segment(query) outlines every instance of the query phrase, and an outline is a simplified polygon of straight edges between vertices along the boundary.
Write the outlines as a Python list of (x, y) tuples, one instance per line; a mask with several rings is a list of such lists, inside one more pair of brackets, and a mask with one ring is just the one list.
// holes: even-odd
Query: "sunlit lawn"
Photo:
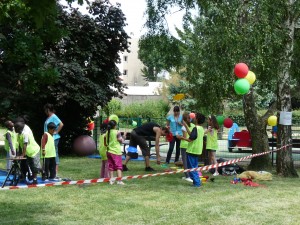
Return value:
[[(225, 224), (299, 224), (300, 218), (300, 194), (299, 189), (300, 183), (299, 179), (273, 177), (273, 181), (259, 181), (266, 186), (257, 188), (244, 186), (240, 184), (234, 185), (229, 183), (234, 177), (217, 177), (214, 182), (208, 182), (200, 188), (193, 188), (190, 183), (181, 179), (182, 174), (171, 175), (140, 179), (128, 180), (125, 186), (111, 185), (104, 183), (89, 185), (75, 185), (37, 188), (17, 190), (0, 191), (0, 197), (1, 201), (0, 208), (1, 215), (0, 224)], [(98, 178), (101, 160), (97, 159), (70, 157), (61, 157), (60, 177), (69, 177), (74, 180)], [(130, 170), (123, 175), (145, 174), (143, 162), (131, 162), (128, 166)], [(152, 162), (153, 166), (159, 173), (165, 170)], [(5, 160), (0, 160), (0, 169), (5, 167)]]

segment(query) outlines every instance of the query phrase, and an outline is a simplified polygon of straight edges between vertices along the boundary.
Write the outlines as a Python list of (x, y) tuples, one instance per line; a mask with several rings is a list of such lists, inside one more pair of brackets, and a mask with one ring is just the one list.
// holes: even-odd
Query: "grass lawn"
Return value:
[[(121, 186), (104, 183), (89, 185), (75, 185), (37, 188), (18, 190), (0, 191), (0, 203), (0, 224), (137, 224), (249, 224), (299, 224), (300, 218), (300, 190), (300, 179), (282, 178), (274, 176), (272, 181), (259, 181), (260, 184), (265, 184), (266, 188), (245, 187), (241, 184), (233, 185), (229, 183), (234, 177), (217, 177), (214, 182), (208, 182), (200, 188), (193, 188), (190, 183), (181, 179), (182, 174), (172, 175), (124, 181), (127, 185)], [(76, 180), (98, 178), (101, 160), (97, 159), (70, 157), (62, 157), (59, 175)], [(143, 162), (130, 162), (128, 166), (130, 170), (123, 175), (145, 174)], [(163, 168), (157, 165), (153, 165), (157, 172), (162, 172)], [(0, 160), (0, 168), (5, 168), (5, 160)]]

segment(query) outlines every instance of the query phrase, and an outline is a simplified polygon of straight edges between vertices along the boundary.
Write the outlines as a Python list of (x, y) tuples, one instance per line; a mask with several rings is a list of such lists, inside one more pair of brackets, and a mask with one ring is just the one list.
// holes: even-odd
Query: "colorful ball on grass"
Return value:
[(87, 135), (81, 135), (74, 140), (73, 145), (73, 151), (79, 156), (86, 156), (94, 154), (96, 150), (96, 144), (92, 137), (91, 137)]
[(194, 119), (196, 117), (195, 113), (190, 113), (189, 115), (190, 119)]
[(243, 95), (249, 92), (250, 86), (250, 82), (249, 84), (248, 80), (243, 78), (244, 79), (239, 79), (235, 82), (234, 87), (235, 92), (240, 95)]
[(219, 125), (223, 125), (225, 118), (224, 116), (220, 115), (216, 117), (217, 121)]
[(224, 126), (224, 127), (229, 128), (231, 128), (233, 124), (233, 122), (230, 118), (226, 118), (225, 120), (224, 118), (224, 124), (223, 122)]
[(117, 124), (119, 123), (119, 119), (117, 115), (113, 114), (109, 116), (109, 120), (115, 120)]
[(239, 63), (235, 65), (234, 72), (238, 78), (243, 78), (247, 76), (249, 70), (248, 66), (244, 63)]
[(245, 78), (246, 79), (247, 79), (251, 86), (255, 81), (256, 79), (256, 75), (251, 71), (250, 70)]
[(269, 126), (276, 126), (277, 124), (277, 117), (275, 116), (271, 116), (267, 119), (269, 120), (267, 121)]

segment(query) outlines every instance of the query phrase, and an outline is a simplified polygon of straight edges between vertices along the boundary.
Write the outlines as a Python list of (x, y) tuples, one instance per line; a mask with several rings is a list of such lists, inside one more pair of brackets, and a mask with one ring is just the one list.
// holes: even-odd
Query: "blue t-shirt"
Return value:
[[(54, 113), (53, 115), (47, 118), (44, 124), (44, 132), (48, 132), (47, 125), (51, 122), (53, 122), (56, 126), (56, 130), (57, 130), (59, 125), (61, 122), (61, 121)], [(59, 139), (60, 137), (60, 135), (58, 134), (54, 134), (53, 136), (54, 140)]]
[(239, 129), (239, 125), (238, 127), (237, 123), (233, 123), (233, 124), (228, 133), (228, 140), (232, 140), (233, 136), (235, 132), (239, 132), (240, 130)]
[(180, 116), (177, 118), (174, 117), (174, 115), (169, 115), (167, 118), (167, 119), (170, 123), (170, 130), (173, 135), (173, 136), (177, 134), (181, 136), (183, 135), (182, 128), (182, 127), (178, 122), (182, 123), (182, 115), (178, 115)]

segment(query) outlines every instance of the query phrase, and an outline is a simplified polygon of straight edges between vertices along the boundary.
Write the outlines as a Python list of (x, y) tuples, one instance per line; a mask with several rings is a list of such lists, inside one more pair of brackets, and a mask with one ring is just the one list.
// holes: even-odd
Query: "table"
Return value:
[[(8, 159), (13, 161), (10, 169), (6, 177), (4, 182), (3, 183), (1, 188), (3, 188), (5, 186), (6, 182), (10, 181), (11, 182), (10, 185), (13, 186), (17, 186), (18, 183), (20, 179), (21, 174), (20, 163), (22, 160), (26, 160), (26, 158), (19, 156), (16, 157)], [(10, 179), (10, 175), (14, 176), (12, 177), (14, 178)]]

